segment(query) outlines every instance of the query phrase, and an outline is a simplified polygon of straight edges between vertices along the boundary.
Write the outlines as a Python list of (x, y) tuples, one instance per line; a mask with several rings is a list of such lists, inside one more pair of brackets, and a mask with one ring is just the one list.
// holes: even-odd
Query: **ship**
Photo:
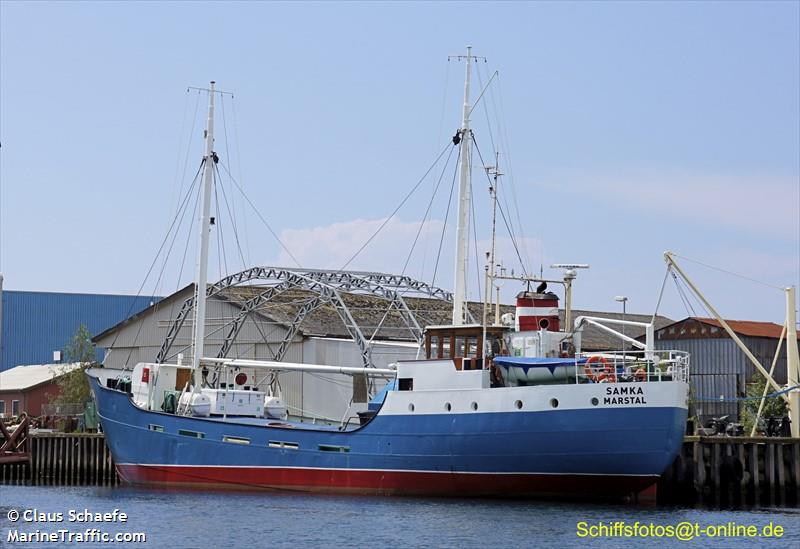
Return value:
[[(102, 367), (86, 370), (99, 419), (120, 478), (129, 484), (162, 487), (424, 496), (623, 499), (651, 487), (674, 460), (682, 444), (688, 409), (689, 355), (680, 351), (654, 350), (652, 324), (587, 317), (571, 318), (571, 288), (580, 264), (564, 265), (563, 281), (509, 276), (521, 284), (514, 314), (490, 319), (485, 305), (483, 322), (474, 322), (466, 302), (466, 266), (468, 246), (468, 201), (459, 200), (452, 324), (425, 327), (422, 358), (398, 361), (385, 368), (350, 367), (200, 356), (204, 340), (211, 195), (211, 163), (217, 161), (213, 138), (215, 83), (211, 81), (205, 143), (203, 189), (196, 271), (192, 356), (174, 363), (140, 362), (126, 376), (103, 381)], [(382, 386), (356, 421), (329, 426), (290, 418), (280, 395), (251, 382), (246, 371), (272, 372), (303, 371), (368, 376)], [(462, 148), (460, 197), (469, 197), (469, 92), (472, 52), (467, 49), (463, 122), (452, 143)], [(586, 353), (581, 350), (581, 332), (592, 324), (618, 336), (627, 344), (620, 352)], [(563, 284), (565, 295), (564, 327), (560, 323), (558, 295), (546, 289), (548, 284)], [(644, 342), (616, 330), (608, 323), (644, 329)], [(504, 276), (487, 270), (487, 280)]]

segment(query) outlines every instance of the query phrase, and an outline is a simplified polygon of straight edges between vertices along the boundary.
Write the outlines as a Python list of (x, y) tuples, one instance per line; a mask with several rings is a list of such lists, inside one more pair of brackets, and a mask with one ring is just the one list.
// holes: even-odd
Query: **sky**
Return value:
[[(218, 105), (215, 149), (221, 158), (217, 239), (225, 243), (225, 253), (213, 252), (210, 279), (256, 264), (340, 269), (380, 226), (381, 231), (347, 268), (407, 274), (452, 290), (455, 205), (447, 209), (457, 153), (448, 142), (461, 122), (464, 64), (447, 56), (463, 54), (468, 43), (485, 59), (473, 65), (473, 99), (497, 71), (473, 112), (472, 124), (483, 161), (473, 153), (474, 238), (470, 269), (470, 298), (479, 300), (484, 256), (490, 245), (491, 207), (484, 168), (499, 152), (501, 205), (514, 231), (525, 272), (560, 278), (552, 263), (588, 263), (575, 285), (575, 307), (618, 312), (614, 296), (625, 295), (629, 312), (653, 314), (666, 270), (662, 254), (667, 249), (698, 262), (678, 261), (726, 318), (784, 322), (784, 286), (800, 284), (800, 3), (796, 2), (292, 3), (0, 2), (0, 265), (5, 289), (130, 294), (168, 294), (192, 279), (195, 244), (189, 238), (189, 207), (166, 260), (157, 254), (200, 162), (207, 95), (186, 88), (216, 81), (219, 89), (234, 92)], [(676, 319), (705, 312), (696, 302), (687, 305), (670, 279), (657, 312)], [(501, 217), (498, 232), (498, 259), (517, 275), (523, 270)], [(507, 282), (501, 290), (507, 302), (522, 288)], [(392, 215), (416, 183), (418, 190)]]

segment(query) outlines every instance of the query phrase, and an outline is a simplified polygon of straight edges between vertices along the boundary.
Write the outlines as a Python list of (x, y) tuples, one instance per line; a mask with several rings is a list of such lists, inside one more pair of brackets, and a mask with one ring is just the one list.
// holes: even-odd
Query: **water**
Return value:
[[(652, 544), (686, 547), (686, 542), (670, 538), (653, 539), (612, 537), (579, 537), (577, 523), (586, 521), (586, 528), (602, 523), (609, 526), (618, 521), (663, 527), (687, 521), (700, 527), (731, 524), (756, 527), (760, 533), (767, 524), (780, 525), (785, 531), (781, 538), (699, 537), (691, 543), (721, 547), (750, 546), (755, 541), (779, 547), (800, 547), (800, 509), (775, 509), (721, 510), (495, 500), (390, 498), (285, 494), (147, 490), (128, 488), (0, 486), (0, 546), (63, 547), (72, 544), (9, 542), (9, 533), (56, 532), (61, 529), (80, 534), (93, 528), (112, 534), (119, 532), (145, 532), (147, 543), (115, 543), (123, 547), (209, 548), (224, 547), (242, 548), (327, 546), (404, 547), (583, 547), (589, 543), (612, 547)], [(128, 515), (127, 523), (69, 522), (69, 511), (111, 512), (116, 508)], [(22, 512), (30, 508), (42, 513), (63, 513), (63, 522), (10, 522), (11, 509)], [(109, 547), (97, 542), (87, 542), (80, 547)]]

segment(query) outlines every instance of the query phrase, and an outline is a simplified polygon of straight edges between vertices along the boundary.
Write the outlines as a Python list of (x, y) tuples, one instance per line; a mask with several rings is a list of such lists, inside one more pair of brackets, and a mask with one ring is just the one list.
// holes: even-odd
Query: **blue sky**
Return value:
[[(459, 124), (464, 65), (446, 59), (470, 44), (489, 61), (479, 69), (483, 83), (495, 69), (501, 74), (472, 118), (483, 156), (492, 157), (493, 141), (500, 150), (507, 190), (513, 186), (522, 220), (524, 254), (532, 270), (556, 262), (587, 262), (593, 267), (580, 275), (575, 297), (577, 307), (616, 311), (615, 294), (629, 296), (628, 311), (652, 313), (664, 272), (662, 253), (665, 249), (777, 286), (800, 283), (800, 6), (797, 2), (563, 3), (44, 3), (0, 2), (0, 266), (8, 289), (136, 293), (201, 155), (200, 132), (206, 100), (185, 90), (213, 79), (236, 96), (225, 100), (225, 137), (218, 117), (217, 150), (261, 213), (304, 266), (339, 268), (385, 218), (427, 169)], [(780, 291), (688, 263), (686, 267), (726, 317), (782, 321), (785, 305)], [(354, 268), (400, 272), (427, 206), (439, 168), (353, 264)], [(247, 265), (293, 263), (229, 186)], [(452, 160), (407, 274), (431, 280), (452, 173)], [(179, 268), (185, 240), (181, 235), (158, 287), (148, 280), (144, 292), (167, 293), (190, 279), (194, 244), (189, 247), (188, 267)], [(479, 248), (487, 246), (489, 209), (485, 179), (478, 166), (473, 176)], [(449, 222), (436, 285), (452, 288), (452, 226)], [(660, 312), (679, 319), (688, 313), (670, 283)], [(507, 237), (499, 243), (506, 264), (518, 270)], [(228, 272), (242, 266), (229, 256)], [(188, 146), (187, 178), (182, 178)]]

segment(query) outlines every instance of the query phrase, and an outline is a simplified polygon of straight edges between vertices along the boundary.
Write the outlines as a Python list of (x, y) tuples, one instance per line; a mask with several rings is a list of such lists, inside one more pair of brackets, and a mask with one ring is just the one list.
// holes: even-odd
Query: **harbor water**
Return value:
[[(800, 547), (800, 508), (719, 509), (499, 500), (321, 496), (305, 494), (146, 490), (127, 487), (98, 487), (0, 486), (0, 547), (62, 547), (66, 546), (103, 547), (110, 545), (97, 540), (101, 532), (109, 535), (143, 533), (147, 538), (144, 542), (121, 538), (115, 545), (125, 547), (170, 547), (174, 548), (350, 546), (387, 547), (580, 547), (590, 543), (610, 547), (651, 544), (686, 547), (687, 542), (666, 534), (666, 528), (688, 523), (680, 535), (691, 544), (724, 547), (746, 547), (754, 543), (784, 547)], [(60, 530), (87, 537), (80, 543), (42, 541), (44, 534), (61, 536)], [(754, 526), (755, 537), (740, 534)], [(28, 542), (28, 536), (39, 536), (38, 541)]]

